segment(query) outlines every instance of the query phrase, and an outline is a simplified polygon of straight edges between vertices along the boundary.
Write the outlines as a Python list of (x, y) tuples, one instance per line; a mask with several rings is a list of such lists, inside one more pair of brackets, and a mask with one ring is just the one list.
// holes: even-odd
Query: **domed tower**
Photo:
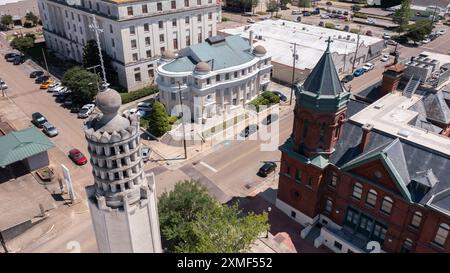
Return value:
[(88, 120), (85, 126), (85, 134), (93, 168), (94, 185), (86, 187), (87, 196), (99, 252), (146, 252), (157, 253), (162, 252), (156, 198), (156, 194), (153, 174), (147, 177), (143, 169), (144, 165), (141, 155), (139, 123), (137, 115), (117, 115), (122, 102), (119, 93), (112, 89), (106, 88), (96, 96), (96, 104), (102, 113)]

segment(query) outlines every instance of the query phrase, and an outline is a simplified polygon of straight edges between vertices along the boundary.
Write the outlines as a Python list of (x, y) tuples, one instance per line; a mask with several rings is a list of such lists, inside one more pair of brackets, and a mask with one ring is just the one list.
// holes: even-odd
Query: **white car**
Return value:
[(367, 63), (362, 67), (366, 72), (372, 70), (374, 68), (374, 64), (370, 63)]
[(93, 104), (87, 104), (83, 106), (78, 113), (78, 118), (85, 118), (89, 117), (90, 114), (94, 111), (95, 107), (95, 105)]
[(392, 39), (391, 38), (391, 36), (387, 34), (383, 34), (383, 39), (388, 40)]
[(325, 14), (320, 14), (320, 18), (323, 19), (328, 19), (331, 17), (329, 15)]
[(55, 82), (51, 84), (48, 86), (48, 89), (54, 88), (59, 86), (62, 84), (59, 82)]
[(63, 94), (67, 92), (67, 87), (62, 86), (58, 86), (58, 87), (53, 88), (51, 91), (55, 97)]
[(251, 23), (250, 24), (256, 23), (256, 21), (250, 18), (248, 20), (247, 18), (247, 23)]
[(8, 88), (8, 85), (4, 82), (6, 81), (0, 80), (0, 86), (2, 87), (0, 87), (3, 91), (4, 90)]
[(148, 102), (141, 102), (137, 104), (137, 108), (138, 110), (151, 111), (152, 109), (152, 104)]
[(381, 59), (382, 62), (387, 62), (389, 59), (389, 55), (385, 54), (387, 55), (383, 55), (383, 57)]
[(367, 22), (365, 23), (371, 24), (375, 24), (375, 21), (373, 19), (369, 19), (365, 21)]
[(444, 29), (442, 29), (437, 32), (440, 36), (441, 35), (445, 34), (446, 30)]
[(146, 110), (133, 108), (131, 109), (126, 110), (122, 113), (125, 115), (137, 115), (139, 117), (145, 116), (148, 113), (145, 111)]
[(424, 44), (428, 44), (431, 40), (428, 38), (425, 39), (421, 42)]

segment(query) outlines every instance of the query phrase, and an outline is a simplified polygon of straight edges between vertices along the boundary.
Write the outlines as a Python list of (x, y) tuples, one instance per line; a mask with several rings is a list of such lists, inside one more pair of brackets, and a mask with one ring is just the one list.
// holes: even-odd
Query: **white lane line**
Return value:
[(216, 173), (219, 171), (217, 170), (211, 166), (206, 163), (202, 161), (199, 162), (199, 163), (210, 170)]

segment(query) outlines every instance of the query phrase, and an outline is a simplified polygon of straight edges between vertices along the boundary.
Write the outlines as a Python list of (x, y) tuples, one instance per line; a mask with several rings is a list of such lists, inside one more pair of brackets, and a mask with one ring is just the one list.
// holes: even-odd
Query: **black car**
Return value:
[(259, 126), (254, 124), (248, 126), (241, 132), (241, 136), (246, 137), (247, 137), (252, 134), (256, 132), (259, 128)]
[(49, 77), (51, 76), (45, 75), (41, 75), (43, 76), (39, 76), (35, 79), (35, 83), (37, 84), (41, 84), (51, 78)]
[(44, 123), (48, 122), (47, 121), (47, 120), (41, 113), (37, 112), (36, 112), (32, 114), (32, 123), (39, 128), (42, 128)]
[(25, 56), (21, 54), (17, 54), (19, 55), (16, 55), (14, 59), (13, 64), (16, 65), (22, 64), (25, 60)]
[(8, 59), (12, 58), (17, 54), (15, 53), (9, 53), (5, 54), (4, 58), (5, 60)]
[(285, 102), (287, 101), (287, 97), (279, 91), (272, 91), (272, 93), (273, 93), (279, 97), (281, 101)]
[(30, 73), (30, 78), (34, 78), (39, 77), (44, 75), (44, 71), (38, 70), (34, 71)]
[(341, 82), (344, 83), (350, 82), (350, 81), (354, 79), (354, 76), (349, 74), (349, 75), (344, 76), (344, 78), (342, 78)]
[(258, 174), (260, 176), (265, 177), (272, 172), (276, 171), (277, 165), (275, 162), (268, 161), (266, 162), (265, 162), (263, 166), (259, 169)]

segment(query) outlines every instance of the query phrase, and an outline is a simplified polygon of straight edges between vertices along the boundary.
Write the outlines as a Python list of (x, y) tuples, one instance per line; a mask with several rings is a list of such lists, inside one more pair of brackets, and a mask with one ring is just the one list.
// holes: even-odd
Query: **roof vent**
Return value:
[(405, 129), (400, 129), (397, 134), (400, 136), (407, 138), (411, 133), (411, 132)]
[(218, 35), (217, 36), (213, 36), (206, 39), (207, 42), (211, 45), (216, 44), (222, 42), (226, 41), (225, 40), (225, 37)]
[(380, 109), (384, 107), (384, 104), (380, 103), (377, 104), (373, 107), (376, 109)]

